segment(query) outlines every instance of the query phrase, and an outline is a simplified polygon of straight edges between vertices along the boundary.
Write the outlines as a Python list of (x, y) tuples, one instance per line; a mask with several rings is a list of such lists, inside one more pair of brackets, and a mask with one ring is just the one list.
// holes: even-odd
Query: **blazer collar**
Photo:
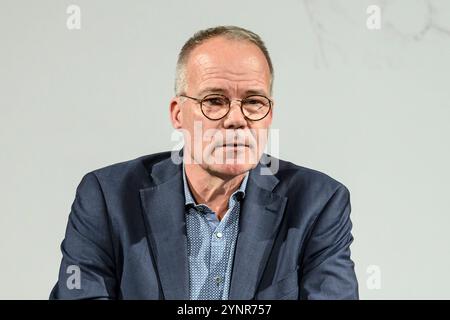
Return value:
[[(183, 149), (172, 152), (172, 156), (157, 163), (152, 166), (150, 175), (151, 175), (154, 185), (160, 185), (174, 178), (178, 178), (179, 174), (182, 180), (183, 164), (181, 161), (183, 153)], [(249, 176), (259, 187), (271, 192), (279, 182), (279, 179), (274, 175), (273, 168), (271, 165), (271, 156), (266, 154), (262, 154), (261, 158), (256, 167), (249, 171)]]
[[(165, 299), (189, 299), (189, 275), (187, 249), (187, 238), (185, 216), (185, 202), (181, 163), (174, 163), (171, 157), (152, 166), (151, 174), (153, 185), (140, 190), (140, 195), (147, 232), (147, 236), (155, 261), (161, 287)], [(270, 161), (270, 157), (264, 154), (256, 167), (250, 170), (245, 197), (242, 201), (238, 236), (235, 251), (229, 295), (229, 299), (252, 299), (256, 291), (274, 242), (287, 200), (288, 199), (272, 191), (280, 181), (272, 174), (267, 174), (270, 170)]]

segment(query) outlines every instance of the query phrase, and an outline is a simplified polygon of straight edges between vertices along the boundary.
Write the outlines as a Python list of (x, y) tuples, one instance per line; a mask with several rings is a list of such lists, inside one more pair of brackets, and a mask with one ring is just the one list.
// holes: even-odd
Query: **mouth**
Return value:
[(245, 147), (249, 148), (249, 145), (248, 144), (240, 143), (226, 143), (228, 144), (224, 144), (220, 147), (227, 148), (245, 148)]

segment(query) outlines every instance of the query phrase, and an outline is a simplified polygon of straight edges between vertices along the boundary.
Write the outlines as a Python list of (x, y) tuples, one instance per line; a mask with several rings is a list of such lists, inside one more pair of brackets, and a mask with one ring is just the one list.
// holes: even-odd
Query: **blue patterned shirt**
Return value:
[(188, 185), (183, 163), (183, 176), (185, 199), (185, 211), (188, 246), (189, 280), (189, 292), (191, 300), (224, 300), (228, 299), (229, 290), (234, 253), (239, 227), (240, 201), (245, 195), (245, 190), (248, 178), (248, 171), (239, 188), (231, 196), (228, 203), (228, 210), (220, 222), (215, 213), (206, 204), (196, 204)]

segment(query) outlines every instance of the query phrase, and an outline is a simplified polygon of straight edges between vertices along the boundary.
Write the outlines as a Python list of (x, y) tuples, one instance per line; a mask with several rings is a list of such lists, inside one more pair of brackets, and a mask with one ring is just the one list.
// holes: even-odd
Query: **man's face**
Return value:
[(272, 108), (267, 116), (260, 121), (247, 120), (241, 112), (240, 103), (235, 99), (242, 99), (254, 94), (259, 94), (270, 98), (270, 70), (264, 55), (256, 45), (246, 41), (232, 40), (221, 37), (216, 37), (208, 40), (194, 49), (191, 53), (186, 65), (186, 90), (182, 94), (201, 99), (207, 95), (217, 93), (225, 96), (232, 100), (231, 107), (228, 114), (220, 120), (211, 120), (204, 116), (198, 102), (187, 98), (179, 97), (174, 97), (171, 102), (171, 119), (175, 128), (182, 129), (185, 141), (184, 152), (184, 160), (193, 163), (197, 163), (210, 174), (220, 176), (234, 176), (244, 173), (256, 166), (265, 147), (268, 133), (268, 129), (272, 121)]

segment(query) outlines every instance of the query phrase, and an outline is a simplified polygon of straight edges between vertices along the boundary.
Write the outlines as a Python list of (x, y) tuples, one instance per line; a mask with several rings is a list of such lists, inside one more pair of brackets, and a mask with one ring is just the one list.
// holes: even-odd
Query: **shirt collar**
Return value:
[[(196, 205), (196, 203), (190, 191), (189, 184), (188, 186), (185, 170), (185, 166), (183, 161), (182, 169), (183, 167), (183, 180), (185, 199), (185, 205)], [(230, 199), (233, 198), (243, 199), (245, 197), (245, 193), (246, 187), (248, 180), (249, 172), (246, 172), (244, 178), (241, 183), (239, 188), (231, 195)]]

